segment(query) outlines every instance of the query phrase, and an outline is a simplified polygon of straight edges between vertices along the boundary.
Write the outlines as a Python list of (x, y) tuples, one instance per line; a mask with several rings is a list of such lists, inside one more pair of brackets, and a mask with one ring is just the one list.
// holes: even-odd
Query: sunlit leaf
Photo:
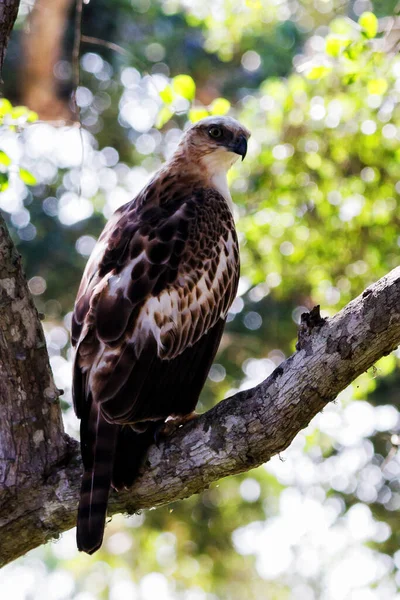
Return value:
[(10, 158), (5, 152), (1, 151), (0, 152), (0, 165), (9, 166), (11, 163), (12, 162)]
[(345, 17), (339, 17), (335, 19), (330, 23), (330, 29), (333, 33), (348, 37), (351, 37), (354, 31), (355, 25), (351, 20)]
[(324, 66), (320, 65), (322, 66), (317, 66), (313, 67), (307, 72), (306, 77), (311, 80), (316, 80), (321, 78), (327, 75), (332, 69), (332, 67)]
[(224, 115), (228, 113), (230, 109), (231, 105), (229, 101), (226, 99), (221, 97), (214, 100), (211, 104), (209, 108), (210, 113), (213, 115)]
[(388, 84), (386, 80), (387, 79), (379, 78), (378, 79), (374, 79), (367, 82), (367, 88), (369, 93), (371, 94), (382, 95), (386, 92), (388, 88)]
[(365, 34), (369, 38), (374, 38), (378, 31), (378, 25), (379, 25), (377, 17), (371, 12), (364, 12), (360, 17), (358, 21), (359, 25), (361, 26)]
[(328, 55), (335, 57), (339, 56), (343, 49), (350, 45), (351, 39), (343, 37), (333, 35), (329, 35), (326, 39), (326, 44), (325, 48)]
[(359, 77), (358, 73), (350, 72), (345, 75), (342, 77), (343, 84), (347, 86), (352, 84), (356, 82)]
[(186, 20), (189, 26), (194, 27), (199, 27), (201, 24), (202, 20), (195, 15), (193, 14), (189, 14), (186, 16)]
[(245, 2), (247, 7), (253, 10), (260, 10), (263, 8), (261, 0), (246, 0), (246, 2)]
[(166, 106), (165, 106), (160, 109), (160, 110), (157, 116), (156, 123), (156, 127), (160, 129), (161, 128), (170, 120), (174, 113), (171, 109)]
[(0, 118), (4, 117), (5, 115), (10, 113), (12, 109), (12, 105), (7, 99), (3, 98), (1, 98), (0, 101)]
[(172, 88), (175, 93), (189, 100), (191, 100), (195, 97), (196, 87), (194, 80), (188, 75), (184, 75), (179, 75), (173, 78), (172, 83)]
[(173, 92), (171, 86), (167, 85), (163, 90), (159, 92), (160, 98), (162, 99), (164, 103), (168, 104), (172, 103), (174, 97)]
[(344, 49), (344, 55), (349, 59), (353, 61), (355, 61), (366, 51), (367, 43), (364, 41), (357, 41), (359, 42), (354, 42), (352, 43)]
[(209, 115), (208, 111), (204, 108), (191, 108), (189, 112), (189, 120), (194, 123), (208, 116), (210, 116)]
[(23, 182), (27, 185), (34, 185), (38, 182), (37, 181), (33, 174), (26, 170), (27, 169), (20, 168), (19, 170), (19, 174)]
[(37, 121), (39, 117), (37, 113), (34, 111), (29, 110), (28, 112), (27, 119), (28, 122), (32, 123)]
[(12, 108), (11, 115), (12, 119), (18, 119), (22, 117), (24, 117), (28, 118), (29, 113), (29, 109), (25, 106), (17, 106)]

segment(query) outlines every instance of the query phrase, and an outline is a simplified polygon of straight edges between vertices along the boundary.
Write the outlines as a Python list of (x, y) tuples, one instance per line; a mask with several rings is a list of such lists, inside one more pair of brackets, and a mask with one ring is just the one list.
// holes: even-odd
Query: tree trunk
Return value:
[(19, 8), (20, 0), (0, 0), (0, 75), (1, 75), (7, 47), (10, 35), (17, 17)]
[(3, 515), (3, 507), (15, 502), (22, 489), (29, 489), (40, 472), (42, 478), (65, 456), (68, 441), (64, 434), (58, 397), (59, 393), (53, 381), (42, 328), (36, 309), (32, 301), (20, 263), (20, 257), (12, 243), (3, 220), (0, 216), (0, 420), (0, 510)]
[(37, 0), (28, 21), (23, 38), (23, 46), (24, 58), (21, 62), (21, 102), (36, 112), (42, 120), (68, 120), (72, 118), (68, 102), (59, 97), (58, 83), (54, 73), (57, 62), (61, 60), (64, 36), (68, 20), (68, 14), (72, 4), (72, 0)]
[[(110, 495), (109, 514), (120, 512), (133, 513), (140, 509), (166, 504), (202, 491), (219, 478), (249, 470), (287, 448), (297, 433), (329, 402), (358, 376), (400, 344), (400, 268), (397, 268), (366, 290), (330, 320), (321, 319), (317, 309), (306, 315), (300, 328), (297, 352), (280, 365), (264, 382), (252, 389), (237, 394), (175, 432), (158, 447), (151, 448), (141, 476), (130, 492)], [(30, 296), (17, 254), (4, 225), (0, 222), (0, 527), (0, 565), (5, 564), (74, 526), (82, 471), (78, 443), (64, 435), (56, 389), (52, 379), (41, 326)]]

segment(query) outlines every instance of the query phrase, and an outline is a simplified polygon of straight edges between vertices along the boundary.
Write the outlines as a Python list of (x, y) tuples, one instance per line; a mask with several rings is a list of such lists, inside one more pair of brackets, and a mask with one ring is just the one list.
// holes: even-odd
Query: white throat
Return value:
[(237, 154), (220, 149), (222, 151), (216, 151), (202, 157), (202, 166), (204, 166), (209, 176), (209, 180), (212, 185), (225, 199), (233, 215), (234, 212), (234, 207), (227, 180), (227, 173), (230, 167), (235, 163), (238, 158)]
[(220, 171), (215, 173), (211, 178), (211, 182), (214, 188), (223, 196), (227, 203), (233, 215), (233, 203), (228, 184), (227, 179), (227, 173), (225, 169), (221, 169)]

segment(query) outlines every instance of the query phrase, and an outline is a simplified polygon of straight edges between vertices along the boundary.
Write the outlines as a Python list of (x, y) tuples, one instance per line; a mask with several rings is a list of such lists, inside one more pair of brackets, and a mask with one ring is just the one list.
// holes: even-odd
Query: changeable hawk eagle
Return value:
[(236, 294), (239, 275), (239, 252), (226, 176), (228, 170), (238, 157), (246, 155), (249, 132), (237, 121), (228, 117), (208, 117), (191, 126), (184, 134), (176, 152), (134, 199), (117, 210), (104, 229), (86, 267), (78, 293), (72, 321), (72, 340), (75, 350), (73, 385), (74, 408), (81, 421), (81, 447), (84, 469), (77, 525), (77, 548), (91, 554), (97, 550), (102, 542), (110, 485), (118, 490), (131, 485), (156, 432), (168, 417), (183, 417), (193, 412), (219, 344), (228, 312)]

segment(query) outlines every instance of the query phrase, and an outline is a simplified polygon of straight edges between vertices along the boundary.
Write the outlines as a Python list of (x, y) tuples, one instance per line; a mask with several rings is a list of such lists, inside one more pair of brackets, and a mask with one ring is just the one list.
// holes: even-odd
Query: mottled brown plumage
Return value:
[(186, 132), (174, 156), (153, 178), (134, 200), (117, 210), (103, 231), (88, 263), (79, 289), (72, 322), (72, 338), (76, 351), (74, 367), (74, 406), (81, 423), (81, 445), (84, 468), (77, 534), (78, 548), (92, 554), (101, 545), (110, 484), (117, 489), (131, 486), (156, 431), (168, 416), (185, 416), (193, 411), (219, 344), (228, 310), (236, 294), (239, 272), (239, 252), (225, 174), (238, 155), (246, 154), (248, 131), (231, 118), (205, 118)]

